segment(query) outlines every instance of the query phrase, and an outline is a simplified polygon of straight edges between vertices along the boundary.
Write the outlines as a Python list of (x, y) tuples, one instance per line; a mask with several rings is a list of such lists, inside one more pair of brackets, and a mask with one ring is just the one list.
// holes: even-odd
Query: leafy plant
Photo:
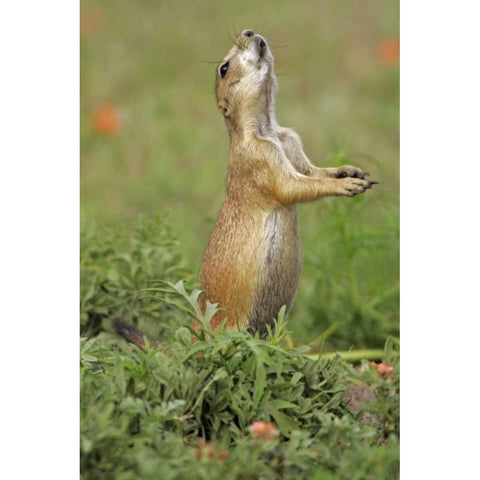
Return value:
[(182, 265), (181, 257), (176, 250), (176, 240), (165, 220), (160, 215), (151, 220), (144, 216), (140, 216), (131, 236), (125, 229), (99, 230), (94, 226), (88, 224), (81, 229), (81, 250), (80, 254), (81, 288), (80, 296), (81, 326), (81, 334), (85, 336), (94, 336), (102, 329), (108, 328), (108, 322), (114, 317), (122, 317), (131, 322), (140, 322), (142, 325), (152, 319), (157, 320), (156, 325), (166, 329), (174, 319), (175, 314), (169, 306), (160, 301), (154, 301), (149, 297), (142, 294), (142, 290), (152, 285), (154, 279), (172, 279), (190, 274)]
[[(143, 354), (137, 347), (119, 342), (110, 333), (103, 333), (94, 339), (82, 340), (81, 357), (81, 456), (82, 478), (87, 479), (222, 478), (230, 479), (285, 478), (397, 478), (398, 451), (397, 436), (360, 421), (350, 413), (344, 391), (357, 375), (341, 358), (311, 360), (304, 355), (305, 348), (291, 348), (284, 345), (285, 327), (281, 311), (275, 332), (265, 341), (241, 331), (222, 330), (215, 334), (209, 331), (208, 321), (217, 309), (212, 304), (203, 315), (197, 303), (198, 291), (188, 293), (182, 282), (148, 290), (169, 304), (197, 319), (203, 328), (194, 336), (188, 327), (179, 327), (172, 340)], [(280, 430), (280, 438), (262, 439), (252, 436), (249, 426), (259, 420), (273, 423)], [(366, 459), (376, 476), (361, 463)], [(365, 471), (365, 476), (354, 476), (357, 470)], [(385, 381), (377, 376), (373, 382)], [(382, 445), (375, 448), (381, 438)]]

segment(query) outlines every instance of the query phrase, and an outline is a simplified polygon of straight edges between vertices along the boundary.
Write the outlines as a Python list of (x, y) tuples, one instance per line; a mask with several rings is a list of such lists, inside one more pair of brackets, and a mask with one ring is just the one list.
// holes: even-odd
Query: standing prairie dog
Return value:
[(216, 96), (219, 110), (223, 114), (231, 141), (226, 193), (226, 197), (204, 256), (200, 274), (200, 282), (203, 292), (202, 303), (207, 299), (221, 308), (212, 320), (211, 329), (216, 330), (225, 318), (227, 327), (244, 328), (264, 338), (282, 306), (291, 307), (297, 288), (302, 267), (302, 254), (299, 236), (296, 203), (316, 200), (326, 196), (341, 196), (352, 197), (367, 190), (375, 183), (365, 180), (366, 173), (355, 167), (346, 165), (338, 168), (318, 168), (311, 163), (303, 151), (300, 136), (291, 129), (279, 126), (275, 117), (274, 100), (278, 82), (274, 73), (274, 59), (265, 39), (251, 30), (243, 30), (216, 70)]
[[(355, 167), (346, 165), (338, 168), (318, 168), (311, 163), (303, 151), (300, 137), (291, 129), (279, 126), (274, 115), (274, 98), (277, 88), (273, 57), (265, 39), (251, 30), (244, 30), (237, 38), (233, 46), (219, 65), (216, 72), (216, 93), (218, 108), (224, 116), (231, 142), (227, 182), (226, 197), (204, 256), (200, 274), (200, 282), (203, 293), (200, 299), (203, 309), (207, 299), (221, 308), (212, 319), (211, 328), (216, 331), (226, 317), (228, 327), (246, 329), (263, 337), (267, 334), (267, 325), (272, 328), (281, 306), (291, 307), (297, 288), (302, 267), (302, 255), (298, 229), (297, 213), (295, 204), (319, 199), (326, 196), (343, 196), (352, 197), (367, 190), (375, 183), (365, 180), (366, 173)], [(134, 326), (116, 318), (113, 323), (116, 331), (127, 340), (145, 350), (144, 334)], [(195, 320), (194, 328), (200, 327)]]

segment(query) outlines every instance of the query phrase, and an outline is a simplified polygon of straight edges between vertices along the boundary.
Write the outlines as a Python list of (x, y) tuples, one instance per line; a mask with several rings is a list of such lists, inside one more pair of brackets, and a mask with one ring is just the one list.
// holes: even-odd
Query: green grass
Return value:
[[(81, 321), (82, 348), (81, 385), (81, 462), (83, 479), (229, 478), (398, 479), (398, 356), (399, 304), (398, 66), (383, 65), (375, 56), (377, 47), (386, 37), (398, 37), (398, 3), (390, 1), (260, 2), (169, 2), (110, 0), (94, 2), (83, 0), (81, 51)], [(228, 155), (228, 136), (213, 95), (214, 64), (225, 54), (235, 33), (248, 27), (265, 34), (273, 49), (280, 86), (277, 102), (278, 121), (299, 131), (310, 159), (320, 167), (350, 163), (366, 170), (381, 184), (354, 199), (334, 198), (300, 206), (300, 227), (305, 258), (300, 288), (288, 320), (288, 336), (283, 326), (274, 337), (262, 342), (242, 332), (222, 332), (213, 338), (208, 335), (192, 345), (188, 331), (193, 306), (164, 282), (186, 281), (187, 292), (195, 288), (201, 258), (223, 198)], [(163, 340), (162, 346), (145, 354), (115, 338), (109, 322), (118, 315), (134, 322), (152, 338)], [(95, 129), (91, 117), (97, 105), (112, 103), (118, 110), (122, 129), (115, 135), (101, 135)], [(346, 390), (365, 381), (377, 398), (354, 415), (348, 408)], [(253, 439), (247, 427), (255, 420), (273, 421), (280, 431), (279, 438), (265, 443)], [(367, 361), (359, 362), (357, 353), (365, 351), (394, 365), (395, 378), (380, 377)], [(210, 441), (216, 454), (198, 453), (198, 438)], [(344, 352), (342, 360), (332, 354), (339, 349)], [(308, 352), (294, 346), (312, 344)], [(344, 360), (355, 357), (356, 369)]]

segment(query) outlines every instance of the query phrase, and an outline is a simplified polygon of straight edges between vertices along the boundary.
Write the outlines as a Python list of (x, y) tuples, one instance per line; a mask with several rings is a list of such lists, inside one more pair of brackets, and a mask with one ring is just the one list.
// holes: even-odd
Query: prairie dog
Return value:
[[(351, 197), (364, 192), (377, 182), (368, 182), (362, 169), (347, 165), (336, 168), (320, 168), (313, 165), (304, 153), (299, 135), (292, 129), (279, 126), (275, 117), (274, 100), (277, 88), (273, 56), (265, 39), (251, 30), (243, 30), (216, 70), (216, 97), (219, 110), (223, 114), (231, 142), (227, 181), (226, 196), (204, 256), (200, 273), (200, 284), (203, 291), (200, 300), (203, 309), (207, 299), (221, 308), (212, 319), (211, 328), (216, 331), (226, 317), (228, 327), (246, 329), (263, 337), (267, 334), (267, 326), (273, 329), (274, 320), (283, 304), (289, 309), (295, 296), (302, 268), (302, 254), (299, 236), (296, 204), (315, 200), (328, 196), (342, 196)], [(118, 334), (145, 351), (144, 337), (142, 331), (120, 319), (115, 319), (113, 325)], [(198, 322), (194, 321), (193, 327), (198, 328)]]
[(274, 59), (265, 38), (251, 30), (244, 30), (236, 39), (234, 44), (216, 69), (216, 97), (219, 110), (223, 114), (231, 142), (225, 199), (204, 256), (200, 274), (200, 283), (203, 293), (201, 300), (204, 304), (206, 299), (222, 308), (213, 318), (211, 328), (217, 329), (225, 317), (227, 327), (245, 328), (264, 337), (284, 304), (289, 310), (295, 296), (302, 267), (302, 255), (295, 204), (319, 199), (326, 196), (341, 196), (352, 197), (367, 190), (375, 183), (365, 180), (366, 173), (358, 168), (346, 165), (338, 168), (319, 168), (313, 165), (304, 153), (299, 135), (291, 129), (279, 126), (275, 116), (274, 101), (278, 83), (274, 71)]

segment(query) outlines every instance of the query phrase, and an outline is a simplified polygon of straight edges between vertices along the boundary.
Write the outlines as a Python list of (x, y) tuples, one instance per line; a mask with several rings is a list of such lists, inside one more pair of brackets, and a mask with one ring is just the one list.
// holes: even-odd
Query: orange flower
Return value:
[(249, 428), (255, 440), (256, 439), (260, 439), (266, 441), (270, 440), (279, 436), (279, 432), (277, 428), (272, 423), (268, 423), (261, 421), (257, 421), (252, 423)]
[(200, 460), (203, 458), (208, 458), (212, 459), (217, 458), (223, 460), (227, 458), (228, 454), (226, 450), (222, 449), (217, 453), (214, 446), (212, 442), (208, 442), (202, 439), (198, 440), (198, 447), (194, 451), (196, 458)]
[(99, 6), (95, 5), (90, 5), (81, 7), (80, 16), (80, 32), (81, 36), (89, 36), (93, 35), (97, 32), (99, 27), (103, 21), (103, 11)]
[(372, 366), (376, 369), (379, 375), (384, 376), (389, 376), (389, 378), (394, 379), (395, 377), (393, 373), (393, 367), (387, 364), (383, 361), (379, 363), (371, 362)]
[(218, 453), (218, 458), (222, 460), (226, 459), (228, 455), (228, 453), (225, 449), (221, 449)]
[(96, 108), (93, 113), (93, 123), (95, 130), (99, 133), (103, 135), (110, 135), (118, 133), (120, 129), (120, 123), (117, 111), (113, 105), (109, 104), (103, 104)]
[(386, 65), (394, 66), (398, 65), (400, 58), (400, 45), (398, 39), (392, 38), (386, 38), (377, 46), (376, 51), (376, 56), (378, 60), (382, 63)]

